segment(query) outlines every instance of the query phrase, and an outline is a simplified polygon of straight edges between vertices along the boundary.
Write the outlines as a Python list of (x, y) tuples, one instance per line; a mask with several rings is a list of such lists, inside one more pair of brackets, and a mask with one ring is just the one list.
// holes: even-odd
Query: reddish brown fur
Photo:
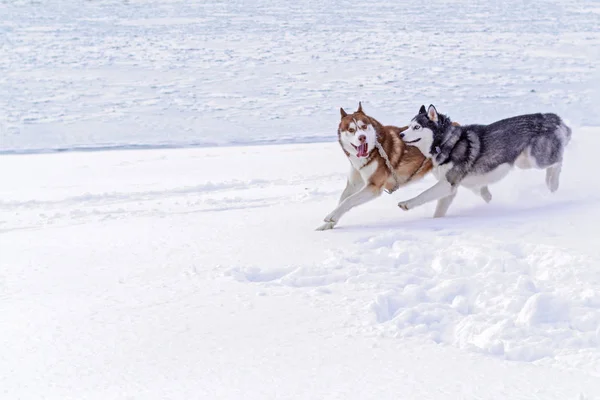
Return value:
[[(352, 169), (347, 181), (346, 187), (342, 193), (337, 206), (331, 213), (324, 218), (325, 223), (316, 230), (325, 230), (332, 229), (346, 212), (379, 196), (384, 189), (393, 189), (397, 185), (401, 187), (413, 181), (420, 179), (432, 169), (432, 163), (430, 158), (426, 158), (416, 147), (405, 144), (399, 134), (409, 127), (384, 126), (375, 119), (365, 114), (360, 103), (357, 111), (349, 115), (341, 108), (341, 119), (338, 129), (338, 140), (342, 148), (348, 157), (353, 157), (344, 148), (341, 133), (346, 132), (353, 134), (368, 133), (370, 139), (372, 137), (371, 132), (366, 130), (366, 125), (371, 125), (375, 132), (376, 139), (383, 150), (382, 154), (375, 143), (365, 159), (362, 159), (359, 166), (352, 163)], [(389, 168), (386, 159), (380, 155), (386, 154), (394, 174)], [(356, 122), (356, 126), (350, 126), (351, 122)], [(361, 176), (363, 170), (368, 172)], [(367, 170), (363, 169), (371, 164)], [(358, 132), (353, 130), (358, 128)]]
[[(349, 124), (354, 121), (372, 125), (376, 131), (378, 140), (385, 152), (400, 181), (400, 186), (404, 186), (410, 182), (421, 179), (432, 169), (431, 159), (427, 158), (414, 146), (406, 145), (400, 137), (400, 133), (409, 127), (384, 126), (374, 118), (367, 115), (362, 111), (360, 104), (359, 109), (350, 115), (341, 110), (341, 120), (338, 129), (338, 140), (341, 146), (341, 131), (348, 130)], [(384, 189), (391, 190), (394, 186), (394, 179), (384, 160), (377, 149), (373, 149), (368, 156), (367, 160), (363, 167), (377, 160), (378, 167), (366, 183), (371, 185), (379, 194)], [(348, 157), (347, 151), (342, 147)]]

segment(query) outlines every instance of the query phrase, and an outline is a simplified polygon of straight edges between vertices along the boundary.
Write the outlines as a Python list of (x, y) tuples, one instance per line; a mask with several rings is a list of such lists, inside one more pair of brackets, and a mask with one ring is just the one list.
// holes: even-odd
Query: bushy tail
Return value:
[(572, 132), (571, 128), (561, 121), (560, 125), (558, 126), (556, 130), (556, 134), (561, 141), (563, 145), (563, 147), (567, 145), (569, 142), (571, 138)]

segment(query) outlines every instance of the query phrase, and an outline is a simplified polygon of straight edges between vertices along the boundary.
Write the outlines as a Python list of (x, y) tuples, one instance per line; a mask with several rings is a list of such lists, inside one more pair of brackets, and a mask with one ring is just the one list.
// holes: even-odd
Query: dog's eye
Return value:
[(360, 127), (361, 130), (364, 130), (368, 127), (365, 125), (361, 126)]
[(420, 126), (418, 125), (416, 125), (412, 128), (415, 130), (419, 130), (420, 128)]
[(350, 128), (347, 130), (351, 133), (355, 133), (356, 130), (354, 128)]

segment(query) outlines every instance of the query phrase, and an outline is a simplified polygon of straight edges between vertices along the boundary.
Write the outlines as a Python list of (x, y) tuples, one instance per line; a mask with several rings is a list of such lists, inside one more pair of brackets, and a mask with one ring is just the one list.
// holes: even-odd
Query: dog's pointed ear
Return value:
[(359, 106), (357, 112), (358, 113), (363, 113), (362, 106), (361, 102), (359, 100)]
[(418, 114), (425, 114), (427, 112), (425, 107), (423, 104), (419, 110)]
[(342, 118), (343, 118), (347, 116), (348, 115), (343, 108), (340, 108), (341, 119)]
[(432, 121), (437, 123), (438, 121), (438, 113), (434, 105), (431, 104), (428, 109), (427, 112), (428, 119)]

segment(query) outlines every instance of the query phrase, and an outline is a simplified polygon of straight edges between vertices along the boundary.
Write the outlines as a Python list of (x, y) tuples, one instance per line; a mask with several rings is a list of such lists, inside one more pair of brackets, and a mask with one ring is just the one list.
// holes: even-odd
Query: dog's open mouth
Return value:
[(421, 138), (417, 138), (417, 139), (410, 141), (403, 141), (407, 144), (410, 144), (415, 143), (421, 140)]
[(368, 143), (363, 143), (358, 146), (353, 145), (357, 151), (357, 157), (366, 157), (368, 154)]

